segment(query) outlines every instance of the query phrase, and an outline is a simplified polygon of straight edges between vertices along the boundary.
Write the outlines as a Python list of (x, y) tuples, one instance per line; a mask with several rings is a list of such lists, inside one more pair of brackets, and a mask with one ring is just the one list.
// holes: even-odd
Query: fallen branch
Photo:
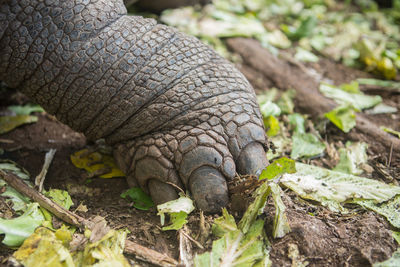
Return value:
[[(289, 58), (281, 59), (271, 54), (268, 50), (263, 48), (258, 41), (252, 39), (238, 38), (227, 39), (227, 44), (230, 49), (241, 55), (245, 63), (264, 75), (268, 79), (274, 83), (276, 87), (283, 89), (293, 88), (297, 92), (296, 97), (300, 108), (305, 110), (313, 116), (317, 117), (335, 108), (336, 104), (335, 102), (323, 96), (319, 91), (319, 81), (313, 77), (305, 67), (301, 64), (296, 63), (293, 59)], [(363, 114), (356, 114), (356, 130), (376, 142), (372, 145), (382, 145), (387, 149), (392, 149), (397, 152), (400, 152), (400, 139), (397, 138), (381, 130), (380, 127), (370, 120)], [(348, 136), (352, 139), (358, 140), (359, 136), (356, 131), (351, 131)]]
[[(0, 178), (7, 182), (12, 187), (20, 193), (28, 197), (53, 214), (53, 215), (67, 223), (82, 229), (86, 227), (90, 228), (94, 227), (94, 223), (63, 208), (54, 202), (26, 184), (17, 176), (11, 173), (0, 170)], [(124, 253), (132, 255), (144, 261), (160, 266), (175, 266), (179, 263), (174, 259), (166, 255), (160, 253), (156, 251), (140, 245), (127, 239), (125, 243)]]
[(34, 201), (39, 203), (41, 207), (42, 207), (49, 211), (57, 217), (69, 224), (79, 227), (80, 229), (84, 229), (85, 226), (90, 226), (90, 222), (87, 220), (63, 208), (57, 204), (34, 189), (30, 187), (17, 176), (11, 173), (0, 170), (0, 178), (4, 180), (12, 187), (20, 193), (28, 197)]

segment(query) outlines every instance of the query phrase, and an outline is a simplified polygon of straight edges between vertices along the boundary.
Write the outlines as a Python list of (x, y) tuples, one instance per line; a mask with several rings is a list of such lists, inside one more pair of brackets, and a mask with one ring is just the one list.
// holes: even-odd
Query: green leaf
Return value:
[(290, 40), (288, 38), (282, 31), (278, 29), (275, 29), (270, 32), (266, 33), (267, 34), (257, 35), (256, 37), (261, 43), (264, 47), (267, 44), (271, 45), (278, 48), (284, 49), (289, 48), (292, 44)]
[(357, 80), (359, 84), (369, 85), (380, 86), (378, 87), (383, 87), (397, 91), (400, 91), (400, 82), (391, 81), (374, 79), (370, 78), (359, 78)]
[(392, 231), (392, 237), (396, 240), (397, 244), (400, 244), (400, 232), (396, 231)]
[(396, 267), (400, 266), (400, 250), (399, 248), (393, 253), (392, 257), (385, 261), (384, 262), (376, 263), (373, 264), (373, 267)]
[(265, 127), (267, 130), (267, 135), (270, 137), (276, 136), (279, 133), (280, 129), (279, 122), (273, 115), (269, 116), (263, 120), (264, 122)]
[(7, 186), (7, 188), (5, 192), (0, 195), (3, 197), (7, 197), (6, 202), (9, 203), (13, 210), (19, 213), (24, 211), (28, 208), (27, 204), (31, 203), (31, 200), (17, 191), (13, 188), (9, 186)]
[(120, 196), (125, 199), (129, 200), (133, 202), (132, 206), (140, 210), (149, 210), (152, 206), (153, 208), (154, 204), (150, 196), (147, 195), (141, 188), (137, 187), (132, 187), (121, 194)]
[[(14, 211), (19, 212), (23, 212), (28, 208), (27, 204), (31, 203), (31, 200), (17, 191), (12, 187), (7, 184), (4, 180), (0, 179), (0, 187), (6, 187), (5, 191), (0, 195), (7, 198), (6, 203), (11, 206)], [(20, 178), (26, 183), (31, 186), (32, 185), (29, 179), (29, 173), (25, 170), (19, 167), (15, 162), (11, 161), (0, 162), (0, 170), (8, 171), (14, 174)]]
[(309, 41), (312, 48), (318, 51), (320, 51), (326, 47), (328, 43), (329, 38), (328, 37), (321, 34), (317, 35), (315, 35), (311, 37), (310, 37)]
[(280, 181), (284, 185), (294, 191), (303, 198), (317, 201), (335, 211), (343, 211), (341, 203), (351, 201), (355, 199), (371, 200), (377, 203), (381, 203), (390, 199), (400, 193), (400, 187), (383, 183), (378, 181), (339, 172), (332, 171), (322, 168), (297, 162), (296, 165), (297, 172), (293, 174), (284, 174)]
[(310, 133), (294, 133), (292, 137), (292, 149), (290, 157), (294, 159), (303, 158), (308, 158), (320, 155), (323, 153), (326, 147), (325, 144), (320, 141), (318, 137)]
[(326, 96), (326, 97), (334, 99), (339, 105), (351, 105), (357, 109), (361, 110), (373, 107), (378, 104), (382, 102), (382, 98), (379, 96), (372, 96), (366, 95), (359, 93), (350, 93), (343, 90), (337, 87), (327, 84), (321, 83), (319, 88), (320, 92)]
[(212, 226), (212, 233), (217, 237), (221, 237), (227, 233), (227, 232), (234, 231), (238, 230), (235, 220), (233, 216), (229, 214), (226, 208), (222, 208), (222, 216), (217, 218), (214, 220), (214, 224)]
[[(44, 195), (49, 198), (62, 207), (68, 210), (70, 209), (70, 208), (73, 204), (72, 200), (68, 192), (63, 190), (57, 189), (51, 189), (48, 191), (44, 191)], [(56, 227), (53, 226), (53, 214), (47, 210), (41, 207), (40, 208), (46, 221), (42, 225), (54, 230)]]
[(359, 175), (363, 173), (363, 170), (359, 167), (363, 164), (366, 164), (368, 159), (367, 152), (368, 144), (361, 142), (354, 143), (348, 142), (346, 144), (346, 148), (339, 149), (340, 156), (340, 160), (333, 170), (336, 171), (355, 175)]
[(62, 207), (67, 210), (69, 210), (72, 205), (74, 204), (71, 198), (71, 197), (67, 191), (58, 189), (51, 189), (43, 194), (46, 196)]
[(285, 173), (292, 173), (296, 172), (295, 163), (295, 161), (291, 159), (285, 158), (287, 157), (283, 157), (281, 158), (276, 160), (265, 168), (260, 175), (259, 180), (261, 180), (266, 179), (271, 180)]
[(281, 113), (284, 114), (292, 114), (294, 111), (294, 105), (295, 107), (293, 100), (296, 94), (296, 91), (292, 89), (289, 89), (282, 93), (280, 98), (277, 102), (277, 104), (281, 110)]
[(322, 154), (325, 148), (325, 144), (320, 141), (318, 137), (313, 134), (309, 133), (305, 133), (305, 129), (304, 124), (305, 121), (302, 115), (297, 113), (295, 113), (288, 116), (290, 124), (295, 125), (294, 134), (292, 135), (292, 139), (291, 158), (295, 159), (305, 157), (313, 157)]
[(297, 133), (305, 133), (305, 129), (304, 125), (305, 121), (303, 116), (302, 115), (298, 113), (293, 113), (295, 114), (291, 114), (288, 116), (289, 122), (291, 125), (295, 126), (294, 132)]
[(268, 183), (263, 183), (254, 193), (255, 200), (250, 204), (238, 225), (239, 229), (244, 233), (247, 233), (259, 214), (262, 214), (267, 201), (267, 198), (271, 191), (270, 187), (269, 187)]
[(359, 94), (361, 93), (359, 89), (359, 85), (358, 81), (355, 80), (350, 83), (340, 85), (340, 89), (346, 92), (355, 94)]
[(33, 112), (44, 112), (44, 109), (40, 106), (38, 105), (28, 104), (23, 106), (19, 106), (13, 105), (15, 106), (9, 106), (8, 109), (12, 111), (17, 115), (28, 115), (32, 113)]
[(300, 47), (296, 47), (296, 52), (295, 56), (294, 56), (296, 60), (304, 62), (318, 62), (319, 58), (314, 54), (312, 52), (308, 51), (307, 50)]
[(172, 230), (178, 230), (182, 228), (188, 222), (186, 219), (188, 215), (186, 212), (182, 211), (175, 213), (170, 213), (170, 221), (171, 223), (169, 225), (162, 228), (163, 231)]
[[(180, 228), (174, 230), (180, 229), (187, 221), (185, 220), (187, 215), (191, 213), (194, 209), (193, 201), (191, 199), (180, 194), (180, 196), (178, 199), (174, 200), (161, 204), (157, 206), (158, 213), (157, 213), (160, 217), (161, 225), (164, 225), (165, 219), (165, 214), (170, 214), (170, 221), (175, 229), (179, 224)], [(165, 229), (170, 230), (167, 226)], [(186, 216), (183, 215), (182, 212), (186, 214)]]
[(269, 257), (268, 252), (265, 248), (264, 241), (264, 220), (256, 220), (251, 226), (246, 234), (244, 234), (239, 230), (229, 231), (221, 238), (213, 242), (212, 248), (211, 252), (207, 252), (196, 256), (194, 260), (194, 266), (198, 267), (219, 266), (236, 266), (241, 267), (252, 266), (260, 261), (267, 262)]
[(294, 31), (293, 31), (283, 28), (288, 37), (293, 40), (298, 40), (304, 37), (307, 37), (311, 35), (314, 31), (316, 27), (318, 22), (317, 18), (313, 16), (310, 16), (303, 20), (302, 19), (300, 26)]
[(264, 118), (268, 118), (270, 116), (278, 116), (281, 114), (281, 110), (277, 104), (273, 103), (274, 99), (277, 97), (278, 93), (278, 89), (274, 88), (271, 88), (271, 89), (265, 92), (261, 95), (257, 95), (257, 101), (260, 106), (260, 110)]
[(292, 143), (291, 139), (287, 137), (282, 135), (277, 135), (279, 136), (271, 137), (269, 138), (269, 142), (270, 140), (274, 145), (275, 150), (269, 149), (267, 153), (267, 158), (270, 162), (271, 161), (276, 158), (281, 157), (283, 157), (286, 153), (290, 151)]
[(267, 102), (272, 102), (277, 98), (278, 94), (278, 89), (273, 87), (273, 88), (270, 89), (264, 92), (262, 93), (264, 94), (257, 95), (257, 101), (260, 106)]
[(352, 201), (352, 202), (371, 210), (387, 218), (387, 219), (391, 225), (397, 228), (400, 228), (400, 213), (399, 209), (400, 203), (400, 195), (398, 195), (392, 199), (382, 203), (376, 203), (376, 201), (370, 200), (366, 200), (356, 199)]
[(374, 108), (366, 110), (365, 113), (374, 115), (377, 114), (382, 114), (395, 113), (399, 110), (395, 107), (394, 107), (387, 105), (383, 103), (377, 104)]
[(254, 37), (260, 35), (266, 34), (267, 32), (262, 23), (251, 15), (247, 16), (237, 16), (228, 12), (217, 10), (212, 13), (212, 18), (201, 20), (199, 24), (201, 35), (216, 36), (224, 38), (229, 37)]
[[(11, 172), (20, 178), (26, 183), (31, 185), (30, 180), (29, 173), (24, 169), (18, 166), (18, 164), (13, 161), (9, 160), (1, 160), (0, 163), (0, 169), (5, 171), (9, 171)], [(0, 186), (4, 186), (6, 183), (5, 181), (0, 179)]]
[(279, 116), (281, 113), (281, 111), (278, 105), (270, 101), (268, 101), (264, 103), (260, 106), (261, 115), (262, 114), (264, 118), (266, 118), (270, 116)]
[(340, 106), (336, 108), (329, 112), (323, 115), (327, 118), (335, 125), (344, 132), (347, 133), (353, 128), (356, 126), (356, 117), (354, 108), (350, 106)]
[(280, 186), (274, 183), (270, 183), (270, 185), (273, 201), (274, 199), (274, 205), (276, 210), (273, 225), (273, 237), (276, 238), (281, 238), (291, 231), (286, 214), (285, 212), (286, 208), (281, 198), (282, 192)]
[(275, 136), (269, 138), (269, 141), (273, 143), (275, 148), (273, 152), (270, 148), (267, 153), (267, 158), (270, 162), (274, 159), (282, 157), (286, 155), (291, 150), (292, 146), (292, 140), (282, 134)]
[(26, 124), (33, 123), (38, 121), (38, 117), (34, 116), (26, 115), (17, 115), (15, 116), (4, 116), (0, 117), (0, 134), (2, 134), (10, 131), (19, 126)]
[(44, 220), (43, 216), (39, 209), (39, 204), (33, 203), (28, 205), (28, 207), (24, 214), (19, 217), (8, 220), (0, 218), (0, 234), (5, 234), (5, 238), (3, 240), (3, 244), (13, 247), (21, 245), (25, 239), (31, 235), (37, 227), (41, 225)]

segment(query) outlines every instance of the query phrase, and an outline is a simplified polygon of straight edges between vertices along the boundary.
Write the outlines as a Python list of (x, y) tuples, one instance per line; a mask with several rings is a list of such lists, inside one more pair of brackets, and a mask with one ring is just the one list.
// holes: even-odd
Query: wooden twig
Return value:
[[(63, 208), (54, 202), (26, 184), (17, 176), (11, 173), (0, 170), (0, 178), (7, 182), (12, 187), (20, 193), (39, 203), (39, 205), (52, 213), (53, 215), (67, 223), (75, 226), (83, 230), (85, 227), (92, 228), (94, 223), (86, 219)], [(132, 255), (144, 261), (160, 266), (175, 266), (179, 263), (174, 259), (164, 254), (162, 254), (156, 251), (140, 245), (130, 240), (126, 240), (125, 245), (124, 253)]]
[[(297, 64), (287, 60), (279, 58), (271, 54), (268, 50), (263, 48), (258, 41), (252, 39), (238, 38), (227, 39), (227, 44), (230, 49), (241, 55), (245, 63), (261, 73), (275, 84), (278, 88), (287, 89), (292, 88), (296, 90), (296, 98), (301, 109), (305, 110), (313, 116), (317, 117), (335, 108), (336, 104), (333, 100), (327, 98), (319, 92), (319, 81), (313, 77)], [(356, 130), (366, 136), (370, 136), (370, 140), (374, 140), (373, 147), (380, 144), (389, 150), (392, 146), (393, 151), (400, 152), (400, 139), (396, 138), (380, 129), (380, 127), (371, 121), (363, 114), (356, 114)], [(352, 139), (358, 140), (359, 136), (355, 131), (351, 131), (348, 136)]]
[(128, 240), (126, 240), (124, 251), (124, 253), (136, 256), (138, 258), (147, 262), (154, 264), (158, 266), (177, 266), (178, 262), (174, 259), (164, 254), (162, 254), (156, 251), (140, 245), (132, 241)]
[(49, 211), (57, 217), (67, 223), (78, 227), (82, 229), (86, 226), (90, 225), (89, 221), (63, 208), (51, 200), (40, 193), (36, 190), (30, 187), (17, 176), (12, 173), (0, 170), (0, 177), (5, 181), (12, 187), (22, 194), (28, 197), (34, 201), (39, 203), (41, 207), (42, 207)]

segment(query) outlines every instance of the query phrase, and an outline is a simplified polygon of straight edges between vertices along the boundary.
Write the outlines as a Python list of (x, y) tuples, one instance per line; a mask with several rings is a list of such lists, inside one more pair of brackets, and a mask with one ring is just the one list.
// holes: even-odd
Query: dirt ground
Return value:
[[(0, 158), (13, 160), (28, 170), (33, 178), (39, 173), (43, 163), (45, 153), (51, 148), (57, 148), (57, 153), (46, 177), (45, 188), (58, 188), (68, 190), (75, 204), (72, 211), (81, 203), (87, 206), (88, 212), (79, 214), (87, 218), (97, 215), (103, 216), (113, 228), (129, 228), (129, 239), (160, 252), (178, 258), (178, 238), (175, 231), (161, 232), (160, 222), (155, 210), (141, 211), (133, 208), (119, 195), (128, 187), (124, 179), (94, 179), (89, 183), (85, 183), (82, 179), (84, 172), (74, 167), (69, 159), (70, 154), (89, 145), (83, 135), (74, 132), (69, 128), (56, 121), (51, 115), (39, 114), (39, 122), (22, 126), (8, 133), (0, 135), (0, 146), (4, 151)], [(303, 200), (287, 189), (283, 196), (292, 232), (281, 239), (274, 240), (269, 236), (272, 245), (271, 258), (274, 266), (291, 266), (292, 262), (308, 262), (310, 266), (368, 266), (375, 262), (383, 261), (391, 256), (397, 245), (392, 237), (390, 225), (380, 216), (362, 209), (352, 209), (352, 213), (345, 215), (334, 214), (325, 208)], [(400, 178), (400, 156), (378, 146), (369, 150), (369, 163), (374, 169), (370, 176), (381, 181), (398, 183), (395, 178)], [(358, 77), (365, 77), (370, 75), (356, 70), (351, 70), (328, 60), (324, 60), (310, 66), (323, 76), (339, 83), (348, 82)], [(0, 112), (11, 104), (24, 104), (29, 100), (13, 89), (0, 92)], [(380, 94), (386, 103), (393, 105), (400, 109), (400, 95), (372, 88), (364, 88), (369, 93)], [(323, 136), (328, 142), (345, 142), (348, 137), (330, 124)], [(370, 119), (383, 122), (387, 126), (399, 131), (399, 113), (392, 115), (375, 115)], [(192, 237), (199, 239), (199, 212), (190, 216), (188, 228), (192, 230)], [(266, 232), (270, 234), (274, 213), (272, 202), (265, 210)], [(250, 79), (258, 92), (270, 87), (272, 83), (267, 79)], [(12, 250), (0, 246), (0, 262), (4, 262)], [(299, 251), (299, 257), (292, 259), (288, 257), (288, 250), (296, 247)], [(234, 202), (230, 208), (234, 214), (239, 214), (244, 209)], [(210, 248), (212, 240), (210, 235), (202, 242), (205, 248)], [(329, 163), (317, 159), (312, 162), (329, 168)], [(206, 216), (207, 224), (214, 216)], [(242, 70), (246, 75), (246, 66), (241, 66)], [(382, 174), (383, 170), (390, 175)], [(196, 252), (203, 251), (197, 248)]]

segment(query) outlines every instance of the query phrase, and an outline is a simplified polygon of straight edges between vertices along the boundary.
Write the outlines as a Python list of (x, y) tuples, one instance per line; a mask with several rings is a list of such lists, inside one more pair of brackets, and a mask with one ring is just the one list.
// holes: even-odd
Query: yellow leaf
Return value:
[(84, 149), (74, 153), (70, 157), (71, 161), (76, 167), (87, 170), (90, 174), (97, 173), (102, 173), (98, 176), (101, 178), (124, 177), (125, 175), (117, 166), (112, 156), (102, 154), (98, 152), (88, 153), (88, 149)]
[(392, 62), (389, 58), (385, 57), (384, 57), (378, 61), (377, 64), (377, 70), (381, 73), (382, 73), (385, 78), (389, 80), (395, 78), (397, 73), (396, 74), (396, 69)]
[(2, 134), (8, 132), (21, 125), (30, 123), (37, 122), (38, 118), (37, 116), (25, 115), (18, 115), (14, 116), (6, 116), (0, 117), (0, 134)]
[[(71, 236), (69, 235), (56, 236), (52, 231), (48, 229), (43, 227), (39, 227), (31, 236), (27, 238), (20, 248), (14, 253), (14, 257), (19, 261), (26, 267), (42, 266), (67, 267), (71, 267), (75, 266), (72, 258), (67, 248), (63, 247), (63, 243), (67, 240), (71, 240)], [(65, 240), (62, 238), (67, 238)], [(58, 239), (61, 237), (62, 239)]]

